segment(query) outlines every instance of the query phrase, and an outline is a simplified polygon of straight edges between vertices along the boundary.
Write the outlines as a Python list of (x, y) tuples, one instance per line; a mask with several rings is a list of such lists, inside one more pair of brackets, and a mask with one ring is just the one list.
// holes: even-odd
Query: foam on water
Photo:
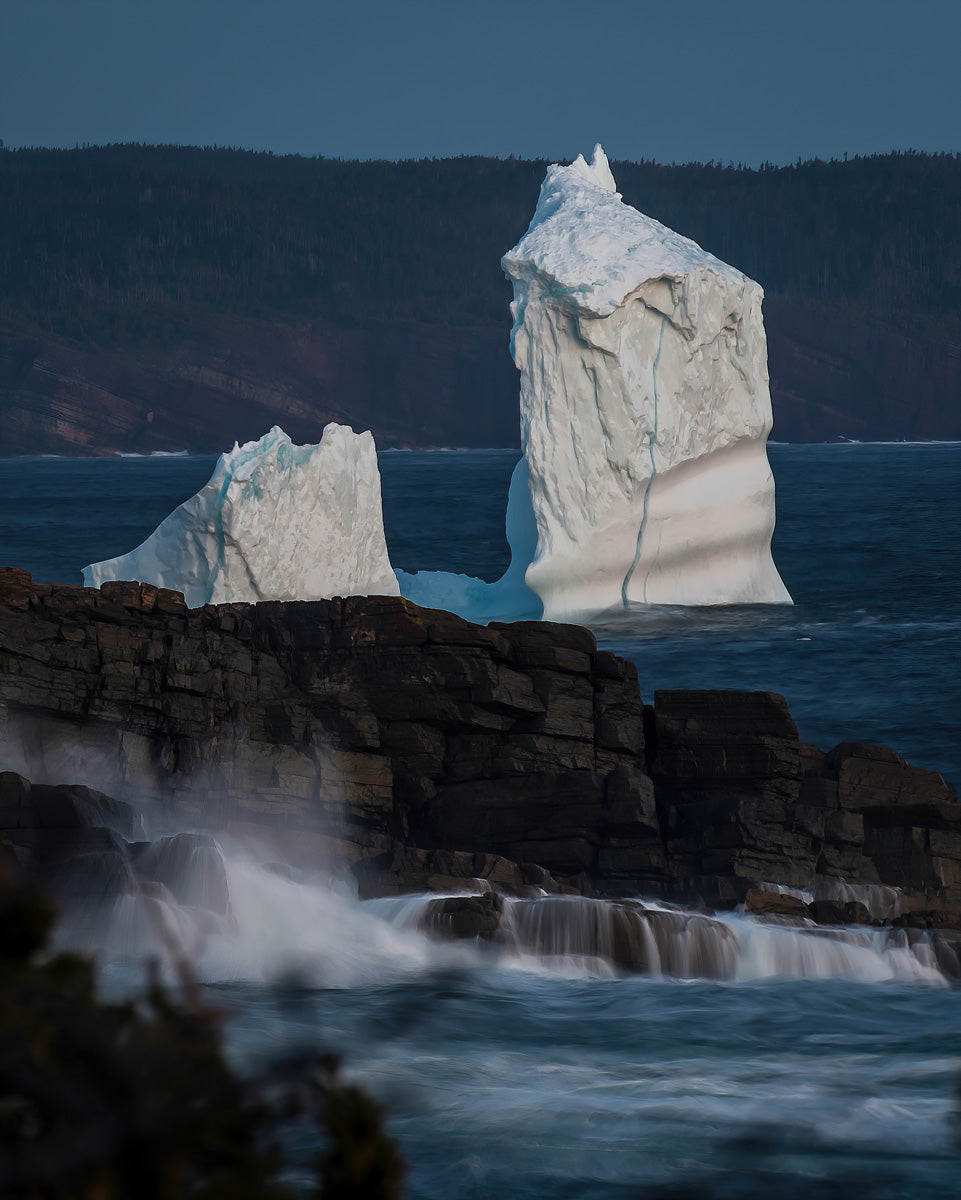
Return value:
[(565, 979), (616, 978), (634, 974), (677, 979), (752, 982), (775, 979), (846, 980), (867, 983), (892, 982), (946, 986), (944, 954), (954, 954), (950, 965), (957, 974), (956, 952), (935, 944), (927, 933), (886, 928), (827, 928), (767, 923), (734, 913), (711, 916), (653, 902), (600, 900), (562, 896), (504, 901), (503, 918), (492, 942), (437, 940), (427, 934), (429, 910), (445, 897), (434, 893), (360, 902), (345, 883), (329, 877), (308, 877), (241, 853), (227, 853), (222, 860), (230, 899), (225, 912), (177, 900), (177, 895), (201, 898), (210, 891), (204, 879), (188, 877), (190, 871), (211, 873), (211, 856), (183, 857), (181, 875), (170, 884), (146, 881), (104, 911), (75, 912), (61, 934), (62, 941), (94, 950), (114, 963), (156, 953), (173, 963), (187, 961), (198, 978), (208, 982), (244, 981), (266, 983), (295, 978), (305, 986), (348, 989), (419, 977), (442, 968), (506, 969)]
[[(74, 913), (59, 932), (60, 943), (92, 951), (106, 964), (130, 964), (149, 955), (158, 955), (172, 977), (178, 962), (186, 963), (197, 978), (207, 983), (246, 982), (273, 984), (294, 978), (307, 987), (348, 989), (405, 978), (463, 961), (471, 952), (467, 946), (432, 941), (401, 917), (394, 924), (358, 901), (344, 881), (286, 872), (280, 864), (260, 862), (246, 853), (226, 853), (223, 858), (229, 894), (229, 909), (224, 916), (203, 907), (179, 903), (170, 889), (161, 884), (147, 883), (99, 912)], [(402, 901), (392, 915), (401, 916)]]
[(346, 890), (331, 883), (286, 878), (251, 860), (228, 860), (228, 878), (231, 890), (232, 928), (222, 936), (210, 939), (197, 963), (200, 974), (207, 980), (246, 979), (269, 981), (294, 976), (310, 987), (351, 988), (402, 978), (432, 968), (445, 960), (447, 947), (433, 944), (419, 933), (389, 924), (363, 907)]
[[(317, 879), (277, 889), (254, 860), (248, 887), (254, 909), (246, 932), (155, 892), (187, 950), (206, 954), (216, 1002), (233, 1015), (224, 1030), (237, 1057), (282, 1054), (300, 1039), (335, 1050), (384, 1104), (410, 1165), (410, 1200), (504, 1197), (650, 1198), (662, 1185), (688, 1195), (786, 1200), (955, 1196), (961, 1167), (956, 1148), (961, 1043), (956, 992), (897, 979), (930, 967), (928, 937), (878, 929), (871, 945), (839, 943), (844, 978), (819, 978), (790, 982), (764, 973), (795, 968), (790, 956), (835, 954), (824, 934), (725, 917), (746, 967), (739, 979), (701, 982), (660, 974), (602, 979), (600, 960), (563, 964), (519, 949), (433, 944), (414, 928), (399, 929)], [(719, 686), (785, 691), (803, 738), (826, 747), (845, 737), (879, 742), (961, 783), (958, 749), (959, 523), (943, 519), (956, 508), (959, 455), (957, 446), (831, 446), (774, 446), (771, 456), (778, 482), (778, 560), (799, 604), (796, 609), (736, 608), (630, 613), (603, 632), (607, 646), (635, 659), (646, 700), (656, 688)], [(78, 583), (77, 563), (110, 557), (145, 537), (169, 509), (205, 483), (214, 460), (0, 460), (0, 559), (48, 582)], [(407, 569), (471, 570), (496, 579), (508, 563), (503, 526), (504, 496), (517, 453), (382, 455), (391, 558)], [(318, 981), (360, 953), (358, 937), (382, 946), (381, 973), (369, 986), (304, 989), (295, 1018), (287, 996), (258, 981), (296, 958), (276, 946), (305, 947), (308, 964), (323, 926), (334, 965), (317, 964)], [(130, 935), (124, 952), (136, 955), (130, 986), (142, 986), (145, 939)], [(273, 895), (278, 928), (265, 929), (267, 906)], [(142, 916), (143, 903), (130, 897), (120, 907)], [(228, 864), (232, 893), (246, 876)], [(399, 901), (410, 916), (426, 897)], [(852, 982), (877, 974), (880, 963), (885, 983)]]

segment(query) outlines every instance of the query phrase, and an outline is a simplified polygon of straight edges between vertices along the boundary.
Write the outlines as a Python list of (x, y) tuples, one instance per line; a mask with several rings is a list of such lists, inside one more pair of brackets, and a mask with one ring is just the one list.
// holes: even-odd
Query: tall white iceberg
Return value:
[(521, 374), (520, 405), (523, 457), (512, 484), (507, 521), (515, 573), (526, 559), (525, 583), (540, 599), (547, 619), (568, 619), (637, 602), (655, 604), (791, 603), (769, 551), (775, 521), (774, 484), (765, 449), (772, 422), (760, 286), (685, 238), (622, 202), (603, 149), (597, 145), (590, 165), (580, 156), (570, 165), (549, 168), (530, 228), (501, 262), (514, 287), (512, 353)]
[(501, 262), (514, 287), (511, 351), (521, 373), (520, 412), (523, 456), (514, 473), (506, 507), (512, 566), (497, 583), (445, 572), (392, 572), (384, 535), (379, 471), (372, 437), (331, 423), (318, 446), (296, 447), (280, 428), (221, 457), (208, 485), (179, 508), (134, 552), (84, 568), (85, 582), (95, 586), (108, 579), (138, 579), (181, 590), (192, 607), (210, 602), (316, 598), (354, 594), (398, 594), (478, 620), (520, 618), (577, 619), (637, 604), (791, 603), (772, 560), (770, 545), (775, 521), (774, 484), (765, 449), (772, 422), (760, 286), (670, 229), (623, 203), (600, 145), (591, 159), (549, 168), (529, 230)]
[(372, 434), (355, 434), (349, 427), (330, 423), (318, 445), (296, 446), (278, 426), (257, 441), (246, 443), (221, 456), (206, 487), (172, 512), (138, 548), (122, 556), (90, 565), (83, 570), (85, 584), (96, 587), (106, 580), (136, 580), (182, 591), (190, 607), (223, 602), (255, 602), (266, 599), (299, 600), (363, 594), (398, 595), (400, 590), (388, 558), (383, 522), (380, 479)]

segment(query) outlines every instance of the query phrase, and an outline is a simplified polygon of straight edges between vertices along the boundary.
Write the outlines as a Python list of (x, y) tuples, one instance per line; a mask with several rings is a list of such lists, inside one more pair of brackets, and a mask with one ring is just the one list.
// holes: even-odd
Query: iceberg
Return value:
[(128, 554), (84, 568), (85, 583), (95, 586), (108, 579), (137, 579), (184, 591), (188, 604), (397, 593), (425, 606), (446, 608), (474, 620), (537, 618), (576, 621), (631, 606), (792, 603), (770, 555), (775, 519), (774, 484), (765, 449), (772, 419), (760, 285), (622, 200), (600, 144), (591, 158), (549, 167), (529, 229), (501, 263), (513, 286), (511, 352), (520, 371), (521, 457), (511, 481), (505, 517), (512, 565), (497, 583), (443, 572), (392, 572), (384, 535), (379, 474), (372, 435), (330, 423), (319, 446), (294, 446), (280, 428), (221, 457), (209, 484), (167, 518), (141, 546)]
[(138, 580), (183, 592), (190, 607), (211, 603), (317, 599), (353, 595), (399, 595), (399, 586), (389, 561), (383, 525), (380, 478), (372, 434), (333, 423), (326, 425), (319, 445), (298, 446), (276, 425), (261, 438), (222, 454), (206, 486), (172, 512), (140, 546), (125, 555), (86, 566), (83, 572), (85, 585), (97, 587), (106, 580)]
[(680, 235), (623, 202), (600, 144), (588, 164), (581, 155), (568, 166), (550, 166), (529, 229), (501, 263), (513, 286), (511, 351), (520, 373), (521, 475), (512, 486), (506, 525), (529, 532), (513, 550), (529, 555), (523, 581), (542, 601), (544, 618), (565, 620), (639, 603), (689, 605), (792, 602), (770, 556), (775, 517), (774, 484), (765, 449), (772, 419), (760, 286)]

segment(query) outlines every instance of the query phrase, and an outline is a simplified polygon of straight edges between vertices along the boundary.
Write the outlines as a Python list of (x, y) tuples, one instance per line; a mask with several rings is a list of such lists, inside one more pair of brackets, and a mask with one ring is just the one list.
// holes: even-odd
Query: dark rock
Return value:
[(136, 890), (127, 855), (127, 837), (142, 832), (142, 820), (130, 805), (80, 785), (53, 786), (33, 784), (12, 771), (0, 774), (0, 834), (14, 859), (29, 876), (43, 884), (63, 910), (81, 910), (91, 918), (108, 911), (119, 898)]
[(940, 931), (933, 934), (933, 944), (938, 967), (947, 978), (956, 981), (961, 980), (961, 937), (956, 933), (945, 933)]
[(653, 767), (658, 813), (682, 894), (699, 895), (709, 904), (741, 901), (756, 882), (777, 882), (803, 887), (813, 875), (819, 848), (798, 806), (801, 775), (800, 743), (784, 699), (777, 694), (721, 691), (667, 691), (655, 693), (654, 712), (656, 751)]
[(224, 863), (219, 846), (209, 834), (181, 833), (159, 839), (151, 843), (142, 843), (132, 855), (134, 871), (139, 881), (163, 883), (179, 903), (206, 909), (225, 916), (229, 910), (229, 892)]
[(937, 773), (909, 766), (894, 750), (857, 743), (841, 743), (833, 748), (826, 757), (827, 764), (836, 772), (840, 808), (850, 810), (873, 808), (889, 809), (896, 806), (938, 805), (957, 802), (956, 792)]
[(125, 844), (110, 830), (92, 831), (103, 837), (89, 838), (80, 846), (72, 846), (57, 863), (56, 870), (47, 871), (42, 877), (58, 905), (66, 912), (79, 912), (92, 917), (109, 911), (119, 898), (136, 893), (137, 887), (127, 856)]
[(143, 826), (142, 818), (131, 805), (89, 788), (73, 784), (53, 786), (33, 784), (14, 772), (0, 772), (0, 830), (11, 831), (22, 829), (77, 829), (92, 825), (100, 825), (111, 829), (128, 839), (142, 835)]
[[(769, 692), (664, 691), (643, 707), (634, 666), (597, 648), (589, 630), (547, 623), (481, 626), (389, 596), (186, 609), (181, 595), (137, 583), (115, 583), (97, 590), (37, 584), (23, 571), (0, 570), (0, 764), (12, 770), (0, 777), (0, 826), (19, 862), (41, 864), (81, 850), (95, 828), (138, 839), (134, 811), (154, 804), (168, 827), (216, 830), (230, 824), (274, 844), (272, 855), (304, 869), (332, 859), (354, 867), (363, 891), (496, 889), (519, 897), (533, 887), (622, 896), (646, 894), (732, 907), (765, 883), (811, 888), (818, 879), (902, 887), (931, 922), (961, 924), (961, 808), (940, 776), (910, 766), (894, 752), (849, 741), (826, 754), (800, 741), (783, 698)], [(119, 798), (79, 787), (30, 787), (26, 777), (80, 780)]]
[(808, 907), (808, 913), (815, 922), (820, 925), (845, 925), (868, 924), (871, 920), (871, 914), (865, 905), (856, 901), (824, 900), (814, 900)]
[(395, 846), (391, 850), (361, 859), (353, 865), (352, 871), (358, 882), (359, 895), (363, 900), (379, 896), (421, 892), (472, 891), (482, 894), (495, 889), (500, 895), (519, 896), (566, 890), (545, 868), (528, 863), (516, 863), (497, 855), (475, 852), (427, 850), (406, 846)]
[(495, 893), (489, 892), (482, 895), (444, 898), (432, 901), (427, 905), (421, 924), (425, 931), (452, 938), (491, 940), (499, 930), (503, 909), (503, 900)]
[(786, 916), (802, 919), (808, 916), (808, 907), (803, 900), (789, 894), (752, 888), (747, 892), (744, 902), (745, 911), (761, 916), (773, 915)]

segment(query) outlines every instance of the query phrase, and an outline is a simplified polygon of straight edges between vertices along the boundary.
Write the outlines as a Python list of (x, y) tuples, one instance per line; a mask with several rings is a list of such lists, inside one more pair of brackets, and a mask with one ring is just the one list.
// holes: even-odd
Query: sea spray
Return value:
[[(794, 979), (943, 984), (959, 975), (957, 945), (932, 932), (889, 927), (825, 928), (807, 920), (761, 919), (738, 913), (706, 914), (659, 902), (548, 895), (523, 899), (430, 893), (359, 902), (352, 882), (329, 871), (306, 872), (270, 859), (248, 841), (242, 847), (206, 834), (182, 833), (128, 846), (123, 857), (116, 846), (89, 858), (88, 875), (103, 859), (111, 870), (124, 869), (125, 888), (119, 898), (105, 891), (67, 910), (58, 936), (60, 944), (92, 951), (107, 962), (127, 962), (158, 955), (172, 971), (185, 962), (199, 980), (271, 983), (294, 978), (309, 988), (354, 988), (409, 978), (450, 966), (531, 970), (564, 978), (640, 975), (735, 982)], [(454, 928), (443, 917), (465, 903), (479, 905), (494, 919), (482, 937), (437, 937)], [(879, 890), (874, 903), (896, 904), (896, 898)]]

